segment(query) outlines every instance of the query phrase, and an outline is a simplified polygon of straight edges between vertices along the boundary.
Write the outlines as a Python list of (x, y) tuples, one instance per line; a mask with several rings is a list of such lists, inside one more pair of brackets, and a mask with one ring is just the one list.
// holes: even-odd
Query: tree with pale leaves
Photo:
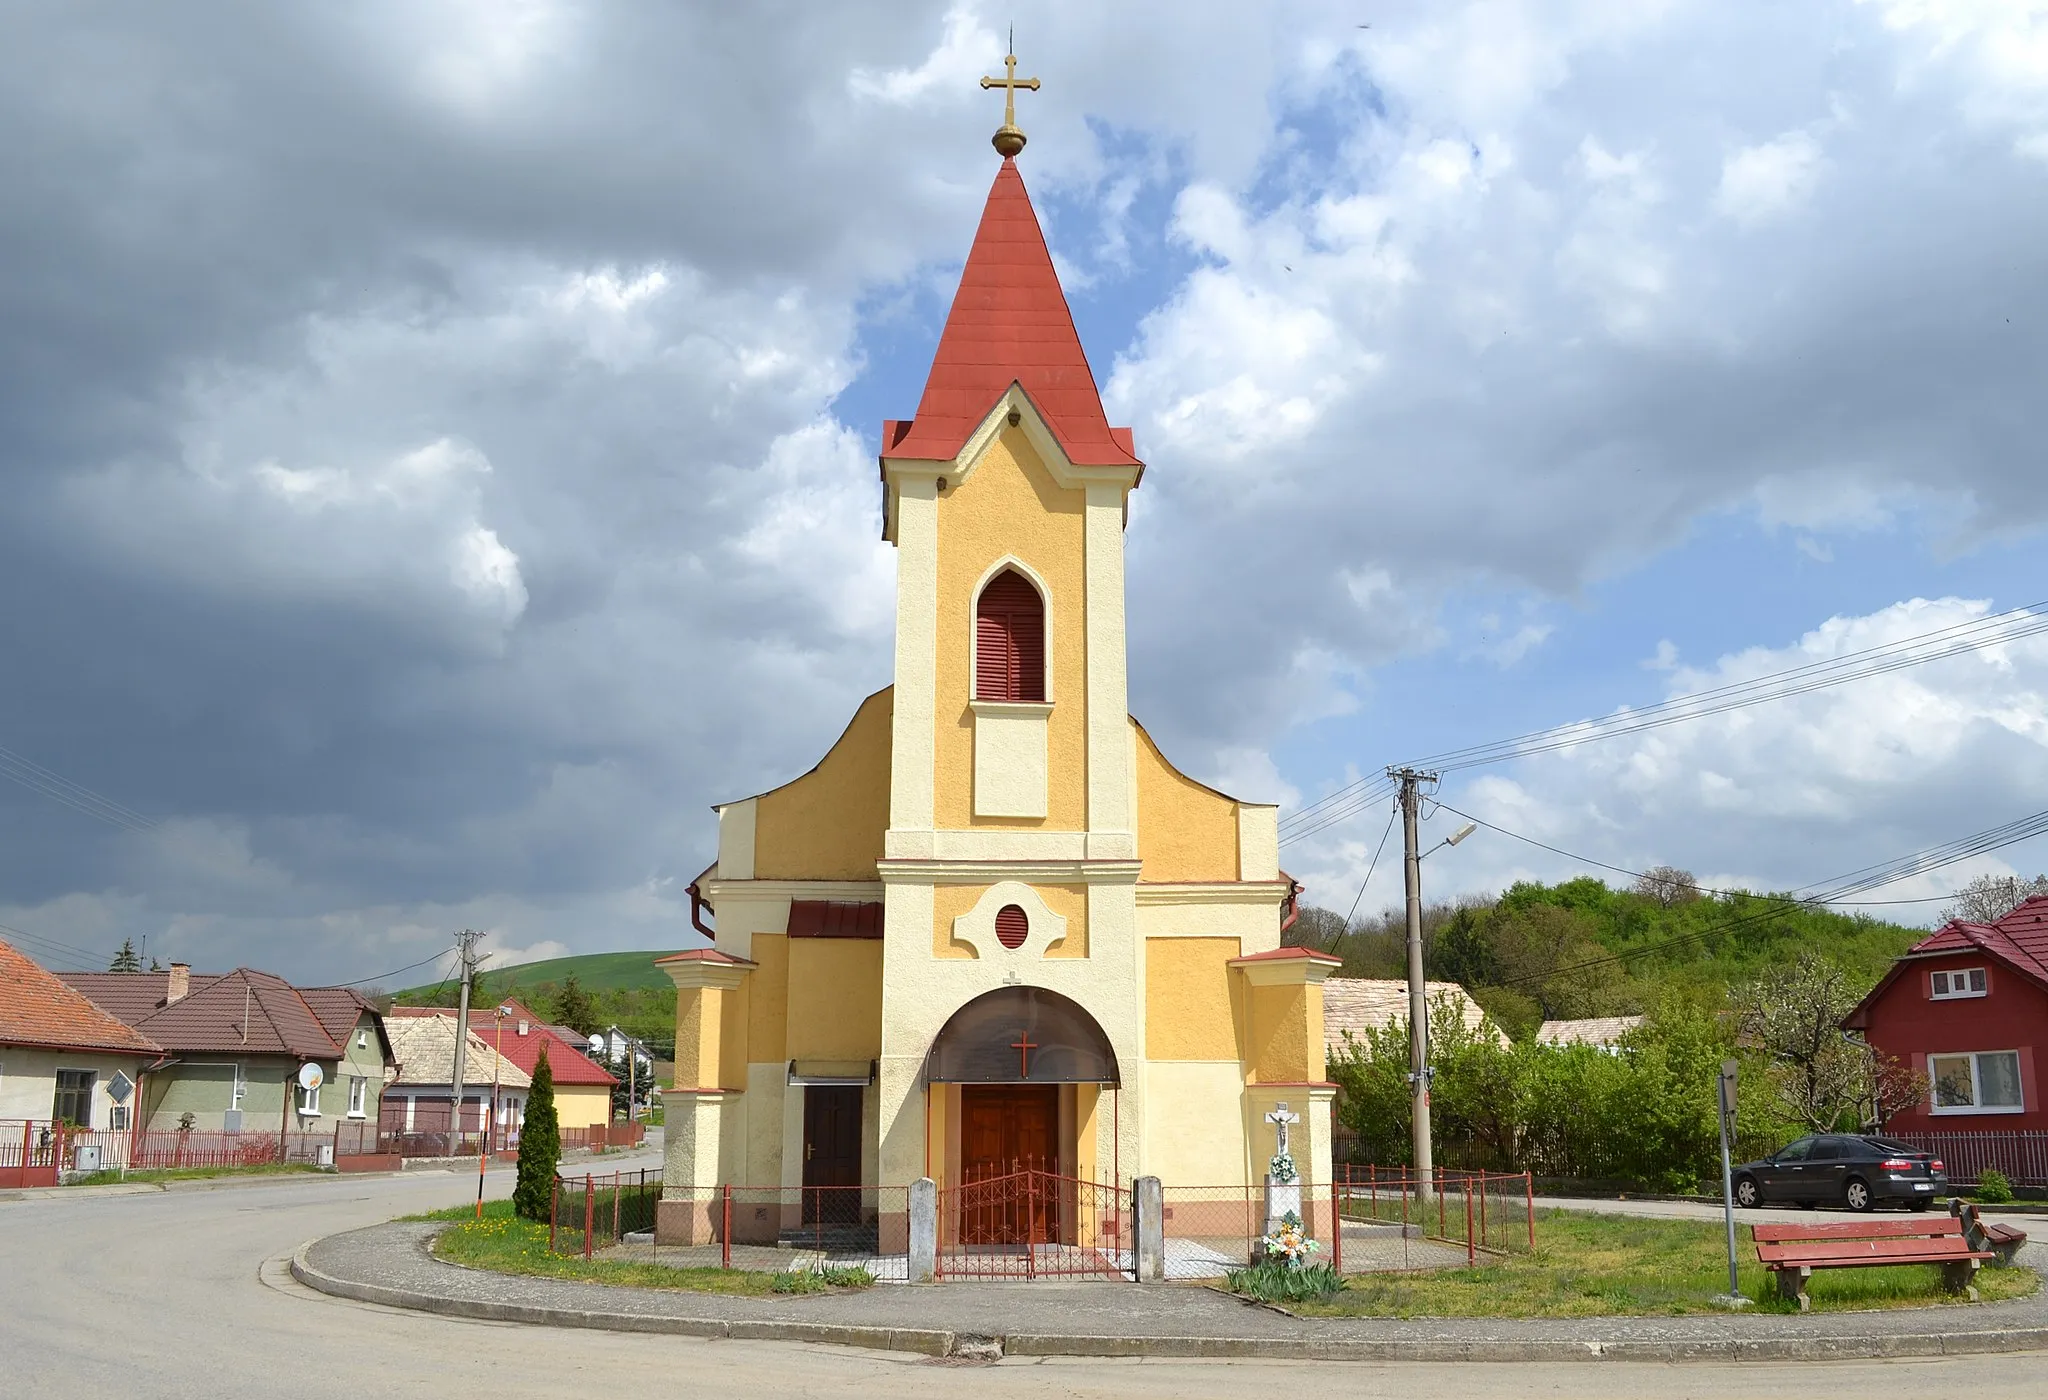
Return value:
[(2048, 894), (2048, 875), (2037, 875), (2031, 881), (2016, 875), (1999, 876), (1987, 874), (1978, 877), (1956, 891), (1954, 899), (1943, 911), (1944, 920), (1959, 920), (1976, 923), (1991, 923), (2004, 916), (2029, 897)]
[(1632, 891), (1667, 908), (1698, 899), (1700, 894), (1696, 877), (1691, 872), (1669, 865), (1657, 865), (1642, 873), (1633, 884)]
[(1782, 1114), (1816, 1133), (1851, 1128), (1873, 1131), (1921, 1098), (1925, 1088), (1905, 1064), (1841, 1030), (1841, 1022), (1862, 997), (1842, 967), (1826, 959), (1807, 954), (1752, 981), (1736, 993), (1738, 1044), (1766, 1057), (1768, 1084)]

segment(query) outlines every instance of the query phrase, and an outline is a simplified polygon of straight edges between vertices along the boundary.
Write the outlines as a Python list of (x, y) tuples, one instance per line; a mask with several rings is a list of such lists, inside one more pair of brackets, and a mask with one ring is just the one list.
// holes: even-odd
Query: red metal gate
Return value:
[(56, 1186), (66, 1155), (68, 1132), (62, 1124), (47, 1120), (0, 1120), (0, 1188)]
[(937, 1275), (943, 1278), (992, 1278), (1085, 1277), (1126, 1280), (1135, 1276), (1130, 1192), (1114, 1184), (1087, 1181), (1039, 1170), (1021, 1169), (968, 1181), (939, 1191)]

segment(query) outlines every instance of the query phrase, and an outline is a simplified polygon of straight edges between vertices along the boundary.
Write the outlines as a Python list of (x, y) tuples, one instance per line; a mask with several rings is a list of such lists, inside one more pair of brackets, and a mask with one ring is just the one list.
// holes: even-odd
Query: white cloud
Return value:
[(1818, 178), (1823, 156), (1818, 142), (1805, 131), (1784, 133), (1770, 141), (1733, 152), (1724, 163), (1714, 201), (1717, 211), (1745, 226), (1755, 226), (1785, 215), (1805, 200)]

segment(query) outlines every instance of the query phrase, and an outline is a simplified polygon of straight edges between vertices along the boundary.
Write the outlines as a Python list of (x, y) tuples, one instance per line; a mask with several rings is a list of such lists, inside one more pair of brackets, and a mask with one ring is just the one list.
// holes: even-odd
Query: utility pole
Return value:
[(1411, 1067), (1410, 1075), (1413, 1154), (1419, 1204), (1426, 1210), (1434, 1193), (1432, 1129), (1431, 1125), (1427, 990), (1422, 947), (1419, 830), (1420, 783), (1434, 783), (1438, 775), (1407, 768), (1389, 768), (1389, 775), (1400, 782), (1399, 798), (1404, 838), (1404, 876), (1406, 907), (1406, 941)]
[(450, 1154), (459, 1148), (466, 1059), (467, 1019), (475, 970), (482, 960), (475, 954), (475, 948), (482, 935), (480, 931), (465, 929), (455, 935), (461, 974), (452, 1073)]

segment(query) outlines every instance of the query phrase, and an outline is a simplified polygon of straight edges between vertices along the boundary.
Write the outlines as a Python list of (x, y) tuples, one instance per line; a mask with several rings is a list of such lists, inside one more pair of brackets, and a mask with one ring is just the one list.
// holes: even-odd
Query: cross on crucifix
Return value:
[(1282, 1101), (1276, 1104), (1275, 1109), (1264, 1116), (1264, 1120), (1275, 1125), (1277, 1138), (1276, 1156), (1289, 1156), (1289, 1125), (1300, 1120), (1300, 1115), (1290, 1111), (1286, 1102)]
[(997, 151), (1008, 159), (1022, 151), (1027, 139), (1016, 124), (1014, 100), (1016, 91), (1021, 88), (1035, 91), (1040, 88), (1040, 80), (1035, 77), (1020, 80), (1016, 76), (1017, 61), (1014, 51), (1014, 35), (1012, 30), (1010, 47), (1012, 51), (1005, 56), (1006, 76), (1001, 79), (985, 76), (980, 79), (981, 87), (986, 90), (998, 87), (1004, 88), (1006, 93), (1004, 123), (992, 139)]
[(1020, 1034), (1020, 1041), (1012, 1042), (1010, 1048), (1017, 1048), (1020, 1052), (1020, 1078), (1028, 1079), (1028, 1056), (1030, 1051), (1037, 1048), (1042, 1048), (1038, 1044), (1030, 1040), (1028, 1030), (1023, 1030)]

